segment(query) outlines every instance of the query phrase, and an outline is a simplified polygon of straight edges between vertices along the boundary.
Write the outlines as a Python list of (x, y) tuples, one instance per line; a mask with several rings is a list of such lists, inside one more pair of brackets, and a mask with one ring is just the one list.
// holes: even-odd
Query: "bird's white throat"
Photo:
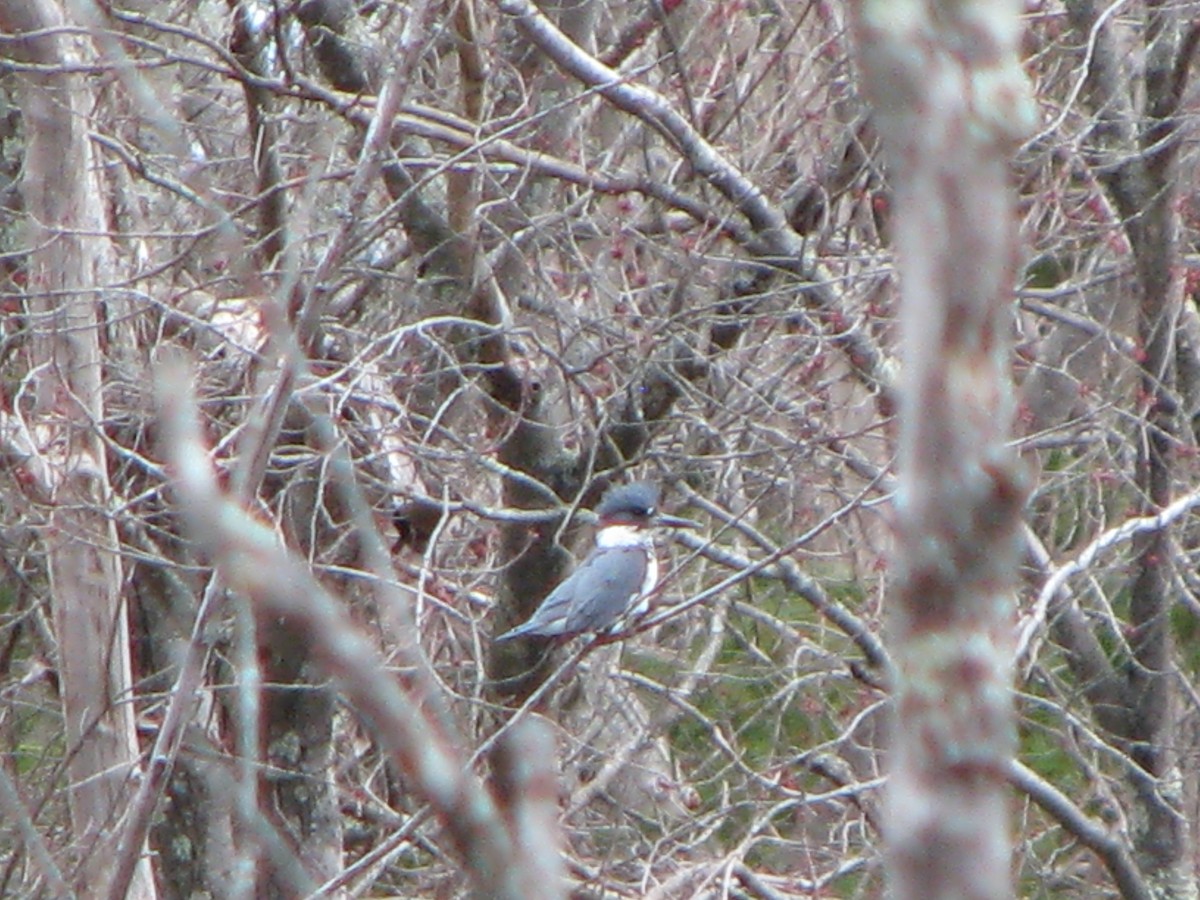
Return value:
[(599, 548), (610, 548), (640, 546), (646, 546), (650, 540), (649, 534), (641, 529), (626, 525), (610, 525), (600, 529), (596, 536), (596, 543)]

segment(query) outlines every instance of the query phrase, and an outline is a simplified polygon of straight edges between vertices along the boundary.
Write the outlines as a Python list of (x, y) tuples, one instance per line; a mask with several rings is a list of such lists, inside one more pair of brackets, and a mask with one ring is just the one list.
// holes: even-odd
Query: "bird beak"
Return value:
[(682, 528), (700, 529), (703, 527), (700, 522), (685, 518), (667, 515), (659, 515), (654, 520), (655, 524), (663, 527)]

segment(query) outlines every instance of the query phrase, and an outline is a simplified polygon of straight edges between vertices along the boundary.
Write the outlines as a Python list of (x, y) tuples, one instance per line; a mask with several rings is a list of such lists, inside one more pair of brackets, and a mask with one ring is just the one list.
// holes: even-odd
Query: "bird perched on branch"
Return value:
[(610, 488), (595, 510), (599, 520), (595, 546), (584, 562), (548, 595), (529, 620), (497, 637), (498, 642), (524, 636), (569, 637), (587, 633), (611, 633), (619, 630), (648, 610), (650, 596), (658, 581), (659, 568), (652, 541), (652, 526), (679, 527), (701, 527), (692, 520), (661, 514), (658, 510), (660, 495), (659, 486), (645, 481)]

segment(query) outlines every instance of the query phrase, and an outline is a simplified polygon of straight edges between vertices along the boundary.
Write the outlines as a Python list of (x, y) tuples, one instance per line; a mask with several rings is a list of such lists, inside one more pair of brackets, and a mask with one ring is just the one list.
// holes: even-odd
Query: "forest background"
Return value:
[[(945, 896), (1196, 897), (1200, 754), (1197, 426), (1200, 398), (1194, 61), (1200, 4), (1185, 2), (900, 2), (401, 0), (0, 0), (0, 761), (0, 896), (867, 897), (939, 884)], [(669, 509), (703, 520), (704, 530), (659, 541), (666, 577), (653, 614), (634, 636), (605, 646), (492, 645), (490, 637), (524, 619), (588, 545), (589, 510), (608, 484), (636, 477), (662, 482)]]

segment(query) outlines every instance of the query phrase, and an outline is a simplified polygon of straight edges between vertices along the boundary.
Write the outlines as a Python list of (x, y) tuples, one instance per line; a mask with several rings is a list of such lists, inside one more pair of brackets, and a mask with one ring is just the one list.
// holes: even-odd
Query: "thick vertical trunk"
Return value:
[[(1174, 449), (1180, 444), (1181, 421), (1176, 386), (1176, 351), (1183, 300), (1179, 197), (1180, 111), (1190, 63), (1179, 40), (1180, 12), (1174, 3), (1147, 3), (1141, 86), (1130, 81), (1102, 3), (1072, 0), (1065, 6), (1076, 35), (1094, 35), (1096, 46), (1085, 84), (1089, 103), (1096, 112), (1089, 149), (1100, 178), (1122, 220), (1134, 264), (1143, 417), (1136, 472), (1142, 514), (1153, 515), (1170, 504), (1177, 486)], [(1133, 540), (1137, 560), (1130, 588), (1130, 645), (1135, 658), (1124, 673), (1128, 706), (1114, 730), (1133, 759), (1154, 780), (1136, 779), (1133, 785), (1140, 802), (1132, 817), (1137, 863), (1166, 897), (1195, 897), (1190, 828), (1183, 807), (1178, 730), (1178, 675), (1174, 668), (1170, 612), (1175, 601), (1173, 588), (1175, 557), (1166, 531), (1155, 530)], [(1144, 109), (1137, 109), (1137, 96), (1144, 92)], [(1105, 710), (1097, 709), (1097, 718), (1104, 722)]]
[[(1139, 285), (1138, 338), (1143, 348), (1142, 391), (1147, 401), (1143, 440), (1139, 440), (1138, 481), (1145, 513), (1154, 514), (1169, 504), (1175, 489), (1174, 458), (1180, 427), (1176, 388), (1176, 337), (1183, 296), (1181, 275), (1177, 112), (1181, 99), (1176, 73), (1179, 48), (1178, 13), (1171, 4), (1151, 3), (1147, 22), (1146, 101), (1149, 122), (1139, 140), (1146, 152), (1123, 167), (1135, 170), (1133, 181), (1141, 188), (1141, 196), (1117, 199), (1119, 206), (1128, 206), (1130, 198), (1141, 202), (1136, 213), (1124, 209)], [(1133, 702), (1133, 758), (1157, 780), (1154, 791), (1138, 784), (1143, 810), (1133, 837), (1140, 864), (1169, 897), (1196, 897), (1187, 817), (1183, 815), (1177, 734), (1177, 676), (1174, 670), (1170, 614), (1174, 599), (1171, 546), (1166, 531), (1156, 531), (1134, 542), (1138, 560), (1130, 598), (1133, 649), (1137, 664), (1130, 669)]]
[[(1178, 676), (1174, 666), (1170, 614), (1174, 599), (1171, 539), (1164, 529), (1136, 537), (1133, 547), (1137, 558), (1130, 594), (1131, 645), (1136, 661), (1129, 669), (1131, 757), (1155, 779), (1153, 788), (1140, 779), (1135, 786), (1143, 807), (1135, 819), (1134, 842), (1141, 868), (1170, 889), (1163, 896), (1192, 896), (1187, 819), (1179, 810), (1182, 803), (1177, 737), (1178, 704), (1174, 698)], [(1175, 486), (1174, 457), (1179, 440), (1178, 406), (1174, 386), (1176, 325), (1183, 295), (1178, 262), (1178, 216), (1173, 176), (1154, 185), (1156, 196), (1140, 215), (1149, 234), (1133, 237), (1134, 250), (1139, 258), (1138, 338), (1144, 349), (1142, 392), (1147, 401), (1142, 438), (1138, 441), (1137, 480), (1144, 514), (1153, 515), (1171, 503)]]
[[(66, 730), (72, 825), (84, 860), (81, 872), (85, 893), (92, 894), (105, 883), (115, 847), (110, 846), (130, 791), (129, 780), (138, 764), (126, 615), (121, 596), (121, 564), (114, 524), (109, 514), (106, 454), (100, 427), (104, 419), (99, 290), (106, 284), (110, 259), (98, 183), (88, 137), (88, 114), (93, 105), (86, 79), (67, 70), (80, 59), (70, 36), (54, 30), (64, 25), (64, 14), (53, 0), (1, 0), (0, 29), (12, 35), (30, 34), (15, 45), (17, 57), (41, 67), (23, 74), (21, 101), (26, 140), (22, 194), (29, 219), (28, 314), (33, 334), (32, 363), (38, 371), (37, 416), (52, 437), (43, 448), (52, 465), (51, 510), (45, 538)], [(148, 866), (143, 863), (129, 897), (155, 896)]]
[(886, 827), (893, 894), (896, 898), (1003, 898), (1012, 896), (1005, 771), (1016, 748), (1011, 689), (1012, 596), (1019, 555), (1019, 525), (1024, 493), (1019, 463), (1008, 446), (1014, 399), (1009, 372), (1008, 316), (1017, 256), (1016, 220), (1007, 161), (1023, 123), (1033, 120), (1017, 55), (1019, 3), (865, 0), (857, 5), (858, 54), (898, 200), (894, 226), (899, 255), (902, 306), (903, 368), (893, 592), (890, 619), (898, 717), (893, 744)]

